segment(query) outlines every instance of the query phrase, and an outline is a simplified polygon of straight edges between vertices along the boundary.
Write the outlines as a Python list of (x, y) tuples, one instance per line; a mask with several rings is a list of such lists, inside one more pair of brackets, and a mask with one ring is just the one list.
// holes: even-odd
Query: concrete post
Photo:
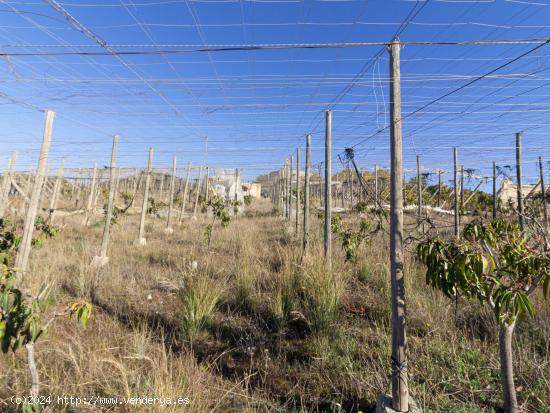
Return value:
[(420, 220), (422, 216), (422, 189), (420, 171), (420, 158), (418, 154), (416, 157), (417, 180), (417, 220)]
[(454, 187), (454, 234), (457, 239), (461, 238), (460, 237), (459, 228), (460, 221), (459, 210), (459, 203), (458, 196), (459, 198), (458, 177), (458, 148), (455, 146), (453, 151), (454, 157), (454, 173), (453, 177), (454, 183), (453, 181)]
[(21, 279), (23, 273), (27, 270), (29, 255), (30, 255), (32, 238), (40, 197), (45, 176), (49, 149), (51, 141), (52, 130), (55, 113), (48, 110), (46, 114), (43, 138), (35, 179), (24, 224), (22, 237), (17, 254), (14, 267), (18, 269), (17, 278), (18, 283)]
[(182, 205), (181, 207), (179, 219), (180, 224), (183, 219), (188, 196), (189, 183), (190, 177), (191, 167), (191, 163), (192, 162), (188, 161), (187, 172), (184, 189)]
[(441, 205), (440, 200), (441, 202), (441, 177), (442, 171), (440, 170), (438, 170), (438, 185), (437, 202), (437, 207), (439, 208)]
[(174, 199), (175, 182), (176, 176), (176, 156), (173, 157), (173, 162), (171, 179), (170, 183), (169, 206), (167, 222), (167, 225), (165, 229), (166, 234), (173, 234), (172, 221), (172, 214)]
[(522, 170), (521, 147), (521, 135), (522, 135), (519, 131), (516, 135), (516, 165), (517, 187), (517, 203), (519, 223), (523, 232), (525, 226), (524, 219), (523, 197), (522, 190)]
[(464, 170), (464, 165), (461, 165), (460, 170), (460, 178), (461, 176), (460, 183), (460, 209), (461, 213), (463, 213), (464, 203), (464, 183), (465, 179)]
[(199, 166), (199, 173), (197, 182), (196, 187), (196, 193), (194, 206), (193, 213), (193, 219), (196, 220), (197, 218), (198, 204), (201, 185), (201, 180), (202, 166)]
[(326, 266), (330, 271), (332, 266), (331, 257), (331, 221), (332, 181), (332, 175), (331, 167), (332, 163), (331, 146), (332, 112), (330, 111), (326, 111), (325, 116), (325, 191), (324, 196), (325, 200), (324, 223), (324, 255)]
[(62, 159), (60, 166), (58, 170), (57, 175), (52, 194), (50, 201), (49, 212), (50, 222), (53, 223), (54, 219), (55, 211), (57, 208), (59, 193), (61, 189), (63, 173), (64, 165), (64, 159)]
[(116, 183), (116, 148), (120, 137), (116, 134), (113, 138), (110, 172), (109, 189), (109, 195), (107, 205), (106, 217), (101, 246), (100, 255), (93, 258), (91, 265), (94, 268), (98, 268), (105, 265), (110, 261), (107, 253), (110, 235), (110, 226), (112, 218), (112, 211), (114, 206)]
[(374, 182), (375, 202), (375, 207), (374, 205), (375, 210), (378, 210), (379, 208), (379, 198), (378, 179), (378, 168), (376, 164), (374, 167), (374, 176), (375, 182)]
[(391, 123), (390, 133), (391, 159), (391, 197), (390, 220), (390, 253), (392, 308), (392, 405), (397, 412), (407, 412), (409, 408), (408, 376), (407, 372), (405, 298), (403, 235), (403, 218), (402, 177), (403, 173), (402, 156), (402, 127), (401, 104), (400, 75), (400, 44), (396, 41), (391, 43), (390, 53), (390, 101)]
[(493, 168), (492, 189), (492, 193), (493, 197), (492, 202), (493, 200), (492, 213), (492, 217), (494, 221), (497, 217), (497, 188), (496, 190), (497, 184), (496, 163), (497, 162), (493, 161)]
[(300, 187), (299, 183), (300, 171), (300, 148), (297, 148), (296, 157), (296, 199), (295, 230), (296, 236), (298, 236), (299, 227), (299, 223), (300, 201)]
[(5, 170), (4, 177), (0, 191), (0, 219), (4, 217), (6, 208), (8, 204), (9, 200), (9, 194), (12, 186), (13, 174), (15, 167), (17, 157), (17, 153), (13, 152), (8, 162)]
[(85, 216), (83, 221), (82, 224), (83, 225), (87, 226), (89, 223), (90, 215), (92, 210), (94, 197), (95, 196), (97, 176), (97, 163), (94, 163), (93, 173), (92, 176), (92, 180), (89, 194), (85, 211)]
[(290, 164), (289, 169), (290, 167), (289, 178), (289, 184), (288, 182), (289, 188), (289, 214), (288, 218), (291, 223), (292, 215), (292, 208), (293, 204), (292, 199), (293, 192), (292, 187), (293, 176), (293, 172), (294, 156), (291, 156), (290, 160)]
[(147, 213), (149, 196), (150, 185), (153, 165), (153, 158), (154, 150), (151, 146), (149, 149), (148, 161), (148, 165), (146, 174), (146, 178), (144, 188), (144, 193), (140, 218), (140, 223), (138, 237), (134, 244), (137, 245), (146, 245), (145, 230), (145, 222)]
[(310, 191), (310, 179), (311, 157), (311, 136), (309, 133), (306, 137), (306, 149), (305, 172), (304, 190), (303, 223), (303, 254), (307, 255), (309, 248), (309, 213)]
[(541, 188), (542, 204), (543, 208), (544, 224), (545, 231), (548, 233), (550, 230), (549, 221), (549, 217), (548, 213), (546, 195), (546, 191), (544, 179), (544, 171), (543, 166), (542, 157), (539, 156), (538, 160), (539, 166), (539, 171)]

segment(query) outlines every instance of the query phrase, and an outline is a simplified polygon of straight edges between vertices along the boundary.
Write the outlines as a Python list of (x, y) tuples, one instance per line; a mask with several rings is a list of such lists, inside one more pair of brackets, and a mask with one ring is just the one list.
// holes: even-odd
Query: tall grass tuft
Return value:
[(255, 283), (256, 279), (256, 275), (253, 269), (247, 263), (243, 263), (242, 267), (237, 271), (235, 279), (235, 291), (234, 296), (235, 304), (240, 308), (244, 310), (250, 309), (252, 304), (252, 298), (254, 294)]
[(201, 274), (188, 279), (185, 283), (180, 296), (181, 302), (181, 329), (185, 339), (189, 340), (192, 343), (208, 324), (214, 312), (222, 294), (222, 286), (218, 283), (209, 278), (205, 274)]
[(279, 327), (283, 326), (289, 318), (292, 311), (296, 310), (300, 286), (296, 274), (289, 271), (284, 271), (274, 276), (272, 283), (272, 293), (269, 300), (269, 309)]
[(345, 278), (342, 274), (335, 272), (327, 271), (320, 267), (318, 268), (310, 268), (303, 272), (303, 288), (302, 297), (304, 312), (311, 325), (313, 330), (318, 332), (327, 331), (333, 324), (337, 318), (342, 297), (345, 291)]

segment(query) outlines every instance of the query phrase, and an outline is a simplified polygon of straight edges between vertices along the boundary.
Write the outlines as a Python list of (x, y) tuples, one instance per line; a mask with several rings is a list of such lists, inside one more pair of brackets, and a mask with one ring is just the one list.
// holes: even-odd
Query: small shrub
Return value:
[(245, 206), (249, 206), (253, 203), (252, 202), (253, 199), (251, 195), (244, 195), (243, 199)]
[(363, 283), (367, 283), (372, 277), (372, 272), (370, 267), (367, 263), (363, 263), (362, 265), (358, 267), (355, 273), (355, 277), (360, 281)]

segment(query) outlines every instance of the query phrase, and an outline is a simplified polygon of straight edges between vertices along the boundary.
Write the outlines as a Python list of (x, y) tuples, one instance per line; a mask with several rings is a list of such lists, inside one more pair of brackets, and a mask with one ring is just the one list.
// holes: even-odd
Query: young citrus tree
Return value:
[[(205, 232), (205, 236), (207, 240), (208, 248), (211, 246), (212, 234), (216, 221), (219, 220), (223, 228), (225, 228), (230, 224), (231, 218), (226, 203), (220, 196), (216, 196), (211, 198), (206, 202), (204, 202), (202, 208), (205, 213), (209, 206), (212, 210), (212, 220), (210, 224), (206, 226)], [(236, 207), (238, 204), (231, 202), (230, 204)]]
[(550, 254), (544, 249), (545, 243), (535, 233), (528, 238), (517, 224), (510, 223), (504, 220), (497, 220), (489, 224), (471, 223), (465, 227), (463, 240), (451, 240), (433, 239), (419, 243), (417, 250), (418, 257), (427, 266), (426, 279), (427, 284), (442, 291), (447, 296), (453, 299), (461, 295), (467, 298), (475, 299), (493, 309), (499, 328), (500, 371), (506, 412), (511, 413), (519, 412), (513, 375), (512, 338), (516, 322), (523, 316), (534, 316), (535, 310), (530, 298), (541, 285), (545, 300), (550, 299)]

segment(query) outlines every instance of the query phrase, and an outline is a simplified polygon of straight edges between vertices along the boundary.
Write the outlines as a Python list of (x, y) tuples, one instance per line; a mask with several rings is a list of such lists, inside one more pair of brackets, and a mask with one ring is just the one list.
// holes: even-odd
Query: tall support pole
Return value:
[(154, 150), (152, 147), (149, 148), (148, 163), (144, 188), (144, 193), (143, 197), (142, 206), (140, 218), (140, 223), (138, 237), (134, 244), (139, 245), (146, 245), (145, 230), (145, 223), (148, 206), (150, 185), (153, 165), (153, 158)]
[(205, 192), (205, 202), (208, 202), (209, 198), (209, 186), (210, 170), (209, 166), (206, 166)]
[(352, 209), (354, 204), (354, 174), (352, 174), (352, 172), (350, 168), (349, 167), (349, 172), (350, 190), (350, 209)]
[(191, 163), (192, 162), (188, 161), (186, 178), (185, 183), (183, 197), (182, 203), (180, 211), (179, 220), (180, 224), (183, 219), (185, 212), (186, 203), (187, 203), (189, 185), (191, 168)]
[(521, 145), (521, 131), (516, 134), (516, 164), (517, 186), (517, 204), (519, 223), (522, 230), (524, 230), (524, 211), (523, 204), (522, 181), (522, 168)]
[(441, 177), (442, 171), (440, 170), (438, 170), (438, 183), (437, 202), (437, 207), (439, 208), (441, 205), (441, 188), (442, 190), (441, 183)]
[(420, 220), (422, 215), (422, 187), (420, 175), (420, 157), (418, 154), (416, 157), (417, 180), (417, 219)]
[(160, 180), (159, 197), (159, 202), (162, 202), (164, 198), (164, 187), (165, 175), (162, 171), (161, 174)]
[(300, 199), (300, 186), (299, 182), (300, 178), (300, 148), (297, 148), (296, 155), (296, 202), (295, 225), (295, 230), (296, 236), (298, 236), (299, 226)]
[(546, 195), (546, 191), (544, 179), (544, 173), (542, 157), (539, 156), (539, 169), (541, 189), (542, 203), (543, 208), (544, 224), (545, 231), (548, 233), (550, 230), (549, 223), (549, 219), (547, 205)]
[(310, 179), (311, 157), (311, 135), (307, 133), (306, 138), (306, 153), (305, 166), (304, 189), (304, 194), (303, 217), (303, 252), (305, 256), (308, 253), (309, 247), (309, 213), (310, 191)]
[(13, 173), (15, 169), (15, 165), (17, 156), (17, 152), (13, 152), (9, 160), (5, 171), (0, 194), (0, 219), (4, 217), (6, 208), (9, 200), (9, 194), (11, 189), (13, 177)]
[(88, 226), (89, 222), (90, 216), (92, 210), (94, 197), (95, 196), (97, 177), (97, 163), (94, 163), (94, 165), (90, 190), (88, 197), (86, 206), (84, 220), (83, 218), (82, 225)]
[(92, 262), (92, 267), (100, 267), (106, 265), (109, 261), (107, 253), (110, 235), (110, 226), (112, 218), (112, 212), (115, 198), (116, 180), (116, 150), (119, 138), (116, 134), (113, 138), (109, 184), (109, 194), (107, 206), (106, 217), (101, 246), (100, 255), (95, 257)]
[(114, 197), (113, 206), (116, 206), (119, 196), (119, 191), (120, 177), (122, 168), (115, 168), (116, 172), (115, 177), (115, 182)]
[(59, 193), (61, 189), (61, 185), (62, 181), (64, 166), (64, 159), (62, 159), (57, 174), (56, 180), (54, 184), (52, 195), (50, 201), (49, 212), (50, 222), (53, 223), (54, 221), (54, 215), (57, 208)]
[(285, 177), (286, 181), (285, 180), (286, 194), (286, 201), (285, 199), (286, 205), (286, 219), (290, 220), (290, 212), (291, 208), (292, 192), (290, 186), (290, 179), (292, 175), (292, 170), (290, 167), (292, 160), (288, 159), (287, 158), (286, 165), (286, 173)]
[(390, 251), (392, 303), (392, 408), (399, 412), (405, 412), (409, 410), (408, 375), (407, 373), (405, 303), (404, 262), (403, 241), (403, 218), (402, 177), (403, 173), (402, 156), (402, 126), (400, 76), (400, 46), (398, 42), (393, 41), (390, 48), (390, 101), (391, 123), (390, 135), (391, 143), (391, 195), (390, 218)]
[(330, 270), (332, 266), (331, 253), (331, 222), (332, 184), (332, 166), (331, 141), (332, 135), (331, 131), (332, 127), (332, 111), (326, 111), (325, 116), (325, 185), (324, 198), (325, 202), (324, 209), (324, 256), (327, 268)]
[(282, 167), (279, 171), (278, 176), (277, 186), (278, 196), (278, 205), (282, 216), (284, 217), (285, 212), (284, 195), (284, 187), (282, 183), (283, 183), (284, 177), (284, 170)]
[(463, 213), (464, 203), (464, 182), (465, 178), (464, 173), (464, 165), (461, 165), (460, 170), (460, 207), (461, 213)]
[(240, 191), (242, 190), (241, 182), (240, 177), (240, 172), (238, 168), (236, 168), (235, 171), (235, 182), (236, 188), (234, 197), (235, 199), (235, 210), (236, 214), (240, 213), (242, 210), (242, 206), (238, 205)]
[(458, 148), (454, 147), (453, 151), (454, 157), (454, 173), (453, 177), (454, 183), (453, 181), (454, 187), (454, 234), (457, 239), (460, 237), (459, 230), (460, 217), (459, 216), (459, 203), (458, 196), (459, 198), (458, 177)]
[(292, 183), (293, 179), (293, 174), (294, 156), (291, 156), (290, 161), (289, 168), (289, 183), (288, 181), (289, 189), (289, 213), (288, 218), (291, 223), (292, 216), (292, 212), (293, 202), (292, 203), (293, 195)]
[(376, 164), (374, 167), (374, 182), (375, 202), (375, 207), (374, 205), (375, 210), (378, 210), (379, 202), (379, 198), (378, 179), (378, 167)]
[(344, 195), (345, 197), (344, 190), (344, 184), (345, 186), (344, 178), (344, 174), (342, 171), (340, 190), (341, 188), (340, 196), (341, 194), (341, 207), (344, 208), (345, 208), (345, 202)]
[(17, 280), (20, 281), (23, 273), (26, 271), (31, 248), (31, 244), (35, 221), (37, 213), (41, 193), (46, 171), (48, 155), (51, 139), (52, 130), (55, 113), (50, 110), (46, 111), (45, 124), (42, 144), (40, 152), (38, 166), (26, 216), (24, 222), (23, 233), (15, 261), (15, 266), (18, 270), (17, 276)]
[(132, 207), (134, 203), (141, 178), (141, 173), (138, 180), (138, 169), (134, 167), (134, 171), (132, 179), (132, 194), (130, 202), (128, 206), (128, 208)]
[(176, 156), (173, 157), (172, 172), (170, 184), (169, 207), (167, 221), (167, 225), (165, 229), (165, 234), (172, 234), (173, 232), (172, 224), (174, 197), (175, 186), (176, 172)]
[(493, 175), (492, 180), (492, 198), (493, 196), (492, 202), (493, 200), (492, 207), (492, 217), (494, 221), (497, 217), (497, 178), (496, 163), (497, 162), (493, 161), (492, 166)]
[(199, 166), (199, 171), (198, 178), (196, 186), (195, 200), (193, 212), (193, 219), (195, 220), (197, 219), (197, 215), (199, 198), (201, 183), (202, 166)]

